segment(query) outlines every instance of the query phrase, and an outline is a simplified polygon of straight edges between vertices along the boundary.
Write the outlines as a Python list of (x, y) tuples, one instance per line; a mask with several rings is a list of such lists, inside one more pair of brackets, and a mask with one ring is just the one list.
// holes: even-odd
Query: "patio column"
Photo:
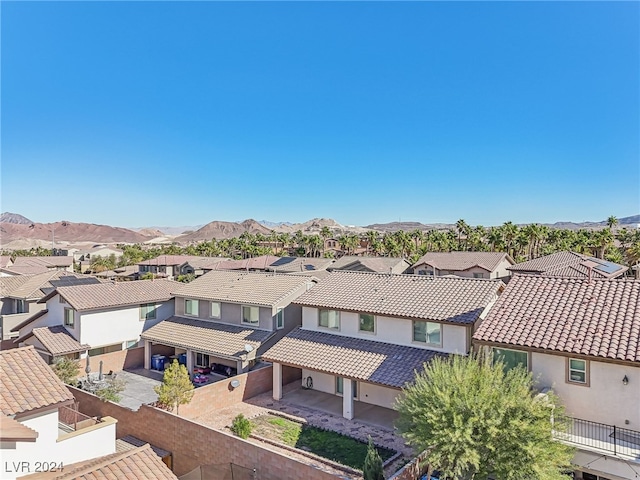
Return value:
[(147, 340), (144, 340), (144, 368), (148, 371), (151, 367), (151, 341)]
[(350, 420), (354, 419), (354, 410), (353, 387), (353, 381), (347, 378), (343, 378), (343, 417)]
[(188, 372), (191, 376), (193, 374), (194, 360), (194, 356), (193, 351), (188, 349), (186, 352), (186, 367), (188, 371)]
[(282, 396), (282, 364), (273, 362), (273, 379), (272, 392), (274, 400), (281, 400)]

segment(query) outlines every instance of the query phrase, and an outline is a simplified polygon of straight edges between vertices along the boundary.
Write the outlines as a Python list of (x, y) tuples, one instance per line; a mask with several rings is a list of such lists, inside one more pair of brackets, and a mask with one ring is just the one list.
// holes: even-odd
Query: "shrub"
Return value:
[(244, 439), (248, 438), (251, 434), (253, 427), (252, 423), (249, 420), (245, 418), (243, 414), (238, 414), (234, 419), (231, 426), (231, 431), (237, 436)]
[(368, 444), (367, 454), (364, 461), (363, 472), (363, 476), (364, 480), (384, 480), (383, 462), (378, 452), (374, 446), (371, 437), (369, 437)]

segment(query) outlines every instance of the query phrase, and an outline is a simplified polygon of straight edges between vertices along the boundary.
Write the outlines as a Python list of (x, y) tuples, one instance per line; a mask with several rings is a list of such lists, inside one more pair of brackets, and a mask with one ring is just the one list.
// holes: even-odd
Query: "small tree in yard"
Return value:
[(115, 402), (119, 402), (121, 398), (119, 394), (124, 391), (126, 386), (126, 382), (122, 379), (116, 378), (109, 378), (105, 380), (106, 383), (104, 387), (100, 388), (95, 391), (95, 395), (99, 397), (104, 402), (110, 401)]
[(78, 382), (77, 383), (77, 379), (79, 372), (79, 363), (77, 360), (73, 360), (67, 357), (57, 357), (54, 362), (52, 369), (61, 380), (66, 384), (76, 386)]
[(448, 359), (436, 358), (427, 364), (424, 371), (417, 374), (415, 383), (405, 388), (395, 404), (399, 414), (398, 429), (411, 445), (420, 450), (429, 450), (428, 461), (431, 467), (440, 471), (445, 478), (485, 480), (489, 476), (498, 480), (564, 480), (563, 471), (569, 470), (573, 452), (571, 448), (553, 438), (553, 431), (563, 431), (566, 427), (566, 420), (555, 396), (537, 397), (533, 389), (533, 377), (520, 367), (505, 372), (504, 365), (487, 357), (453, 355)]
[(251, 434), (253, 427), (252, 423), (247, 419), (245, 418), (243, 414), (238, 414), (233, 420), (230, 428), (233, 433), (237, 436), (244, 439), (248, 438)]
[(158, 403), (169, 406), (176, 409), (176, 413), (179, 413), (179, 405), (190, 403), (194, 393), (194, 386), (191, 381), (188, 371), (184, 365), (179, 364), (175, 359), (168, 368), (164, 372), (163, 383), (153, 388), (158, 395)]
[(364, 461), (363, 472), (363, 476), (364, 480), (384, 480), (383, 462), (377, 450), (373, 444), (371, 437), (369, 437), (367, 454)]

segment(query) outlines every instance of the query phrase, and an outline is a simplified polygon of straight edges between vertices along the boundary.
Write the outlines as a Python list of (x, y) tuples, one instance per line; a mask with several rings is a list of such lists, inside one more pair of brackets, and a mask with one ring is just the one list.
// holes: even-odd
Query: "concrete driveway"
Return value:
[(162, 373), (141, 369), (125, 371), (120, 372), (116, 375), (127, 383), (125, 389), (120, 395), (121, 399), (118, 404), (132, 410), (137, 411), (142, 404), (154, 403), (157, 399), (157, 395), (154, 390), (154, 387), (160, 384), (162, 380)]

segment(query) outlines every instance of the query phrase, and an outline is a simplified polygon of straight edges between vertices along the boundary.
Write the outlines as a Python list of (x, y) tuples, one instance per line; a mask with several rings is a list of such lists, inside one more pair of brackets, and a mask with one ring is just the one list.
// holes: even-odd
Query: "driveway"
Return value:
[(125, 389), (120, 395), (121, 399), (118, 404), (132, 410), (137, 411), (142, 404), (147, 404), (155, 402), (158, 397), (153, 388), (162, 382), (162, 373), (141, 369), (133, 369), (120, 372), (116, 375), (127, 383)]

